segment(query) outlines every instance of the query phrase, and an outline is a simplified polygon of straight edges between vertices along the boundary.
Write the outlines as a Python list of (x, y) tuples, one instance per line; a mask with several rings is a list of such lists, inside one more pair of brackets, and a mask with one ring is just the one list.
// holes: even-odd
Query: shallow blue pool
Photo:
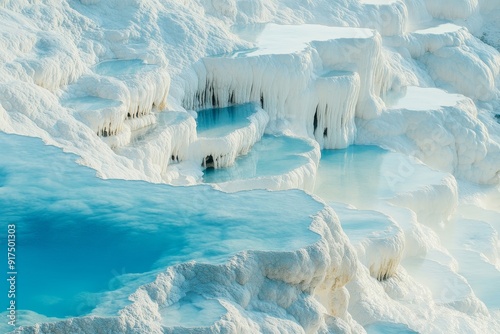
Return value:
[(207, 169), (204, 173), (203, 181), (207, 183), (220, 183), (235, 180), (249, 179), (259, 177), (280, 175), (306, 164), (309, 160), (305, 156), (301, 155), (312, 150), (313, 146), (306, 141), (298, 138), (283, 136), (264, 135), (262, 139), (257, 143), (253, 147), (247, 155), (239, 157), (231, 167), (220, 169)]
[(197, 122), (197, 131), (200, 136), (205, 137), (222, 137), (240, 128), (250, 125), (249, 117), (257, 112), (257, 105), (250, 103), (247, 104), (237, 105), (224, 108), (216, 108), (206, 109), (198, 111), (196, 122)]
[(357, 206), (363, 207), (367, 204), (373, 203), (386, 196), (392, 191), (388, 181), (383, 175), (388, 173), (381, 170), (385, 168), (385, 159), (392, 153), (377, 146), (360, 146), (354, 145), (345, 149), (335, 150), (323, 150), (318, 171), (314, 193), (318, 195), (326, 201), (335, 201), (353, 204)]
[(147, 64), (143, 60), (139, 59), (113, 59), (111, 60), (107, 60), (100, 63), (95, 66), (94, 69), (96, 73), (109, 76), (120, 77), (129, 75), (133, 75), (144, 69), (152, 70), (158, 67), (158, 65)]
[[(0, 134), (4, 159), (0, 159), (0, 240), (7, 240), (7, 224), (15, 224), (17, 241), (17, 292), (16, 301), (18, 310), (28, 310), (52, 317), (63, 317), (87, 314), (100, 302), (101, 292), (118, 289), (124, 284), (129, 285), (127, 291), (132, 291), (143, 282), (141, 275), (154, 279), (150, 273), (174, 264), (193, 260), (218, 264), (237, 252), (248, 249), (263, 250), (284, 250), (297, 249), (315, 242), (319, 237), (309, 230), (312, 215), (322, 209), (321, 205), (301, 191), (274, 192), (250, 191), (234, 194), (218, 192), (207, 186), (177, 187), (133, 181), (97, 179), (94, 170), (75, 164), (76, 157), (44, 144), (39, 139)], [(1, 280), (0, 291), (8, 291), (7, 280)], [(3, 306), (9, 303), (6, 292), (0, 299)], [(128, 295), (114, 296), (126, 302)]]

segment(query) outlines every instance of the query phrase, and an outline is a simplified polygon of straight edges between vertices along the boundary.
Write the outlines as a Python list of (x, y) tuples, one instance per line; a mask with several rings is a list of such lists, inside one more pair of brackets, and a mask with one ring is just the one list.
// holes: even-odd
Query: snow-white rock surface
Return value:
[[(45, 258), (30, 257), (32, 286), (19, 280), (18, 290), (34, 298), (24, 311), (20, 297), (18, 323), (26, 333), (317, 333), (343, 332), (500, 333), (500, 309), (496, 287), (499, 277), (500, 161), (500, 3), (496, 0), (186, 0), (0, 0), (0, 239), (7, 240), (5, 225), (17, 223), (23, 252)], [(256, 109), (243, 126), (229, 116), (225, 121), (232, 130), (221, 134), (219, 127), (204, 133), (200, 127), (200, 109), (213, 108), (214, 120), (227, 108), (249, 103)], [(51, 273), (68, 275), (67, 284), (52, 285), (44, 260), (77, 254), (78, 259)], [(107, 252), (76, 251), (93, 241)], [(73, 158), (31, 137), (78, 156), (78, 167)], [(366, 149), (355, 145), (379, 145), (393, 152)], [(92, 257), (104, 261), (103, 267), (90, 267)], [(124, 257), (131, 271), (120, 272)], [(15, 330), (2, 322), (0, 331)], [(66, 238), (51, 239), (51, 231)], [(255, 189), (288, 190), (277, 193)], [(184, 187), (207, 182), (215, 185)], [(65, 298), (70, 291), (79, 297)]]

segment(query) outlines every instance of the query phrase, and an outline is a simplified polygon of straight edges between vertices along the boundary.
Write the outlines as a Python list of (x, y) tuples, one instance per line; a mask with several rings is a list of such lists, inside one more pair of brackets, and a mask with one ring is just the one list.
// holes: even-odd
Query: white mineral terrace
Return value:
[(369, 38), (373, 38), (374, 34), (372, 30), (367, 29), (344, 27), (330, 27), (322, 25), (307, 24), (299, 25), (288, 25), (267, 24), (254, 26), (236, 27), (235, 32), (244, 38), (255, 43), (255, 49), (239, 51), (231, 55), (231, 57), (252, 57), (266, 55), (270, 55), (291, 54), (300, 52), (309, 47), (313, 42), (328, 41), (338, 39), (349, 39), (358, 38), (362, 39)]
[(500, 82), (500, 0), (351, 0), (335, 1), (227, 0), (84, 0), (0, 1), (0, 245), (15, 237), (15, 281), (1, 280), (0, 333), (24, 334), (117, 333), (123, 334), (250, 333), (312, 333), (419, 333), (500, 334)]

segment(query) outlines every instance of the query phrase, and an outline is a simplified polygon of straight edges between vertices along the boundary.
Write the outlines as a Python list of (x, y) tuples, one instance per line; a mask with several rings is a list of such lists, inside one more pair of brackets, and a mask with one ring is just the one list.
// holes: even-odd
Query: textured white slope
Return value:
[(190, 144), (196, 140), (196, 125), (194, 119), (186, 113), (178, 112), (165, 112), (150, 116), (155, 117), (155, 124), (145, 129), (131, 133), (132, 140), (130, 145), (116, 150), (117, 154), (125, 156), (129, 158), (137, 164), (135, 168), (146, 171), (148, 175), (160, 176), (152, 182), (163, 182), (170, 163), (186, 159)]
[[(494, 98), (496, 93), (495, 82), (500, 70), (498, 52), (491, 47), (479, 41), (464, 27), (449, 23), (437, 24), (424, 29), (420, 29), (406, 35), (391, 37), (388, 41), (388, 45), (408, 50), (413, 57), (419, 59), (426, 67), (433, 80), (440, 86), (446, 89), (455, 91), (474, 99), (487, 100)], [(448, 65), (453, 62), (453, 66)]]
[(405, 240), (403, 232), (397, 223), (389, 217), (375, 211), (365, 211), (357, 210), (353, 207), (349, 208), (339, 204), (334, 203), (332, 206), (342, 222), (342, 227), (355, 249), (360, 260), (370, 271), (370, 275), (380, 281), (388, 279), (396, 274), (405, 246)]
[[(102, 62), (92, 67), (93, 73), (82, 77), (75, 83), (67, 88), (65, 95), (72, 97), (62, 102), (78, 112), (76, 118), (82, 118), (89, 127), (113, 147), (123, 146), (129, 143), (130, 137), (130, 132), (151, 124), (155, 121), (151, 114), (152, 109), (161, 110), (165, 109), (170, 82), (170, 77), (166, 66), (155, 65), (145, 63), (140, 59), (114, 59)], [(92, 107), (84, 101), (94, 100)], [(101, 103), (95, 101), (102, 98)], [(111, 101), (106, 103), (102, 100)], [(106, 108), (101, 107), (106, 104)]]
[(437, 89), (409, 87), (405, 95), (380, 117), (374, 120), (359, 120), (358, 125), (359, 130), (358, 143), (374, 143), (415, 156), (430, 166), (476, 182), (487, 183), (497, 183), (500, 170), (500, 147), (498, 143), (490, 139), (487, 129), (476, 117), (477, 111), (473, 101), (463, 96), (451, 95)]

